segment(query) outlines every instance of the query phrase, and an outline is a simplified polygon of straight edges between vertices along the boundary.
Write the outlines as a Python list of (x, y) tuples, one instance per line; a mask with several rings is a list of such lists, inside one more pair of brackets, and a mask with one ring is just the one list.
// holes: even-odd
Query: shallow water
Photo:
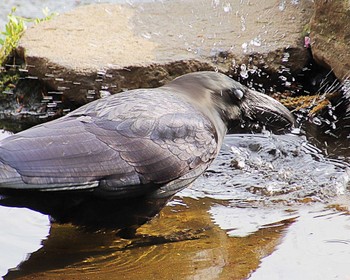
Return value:
[[(339, 138), (331, 136), (320, 135), (318, 127), (309, 125), (306, 129), (307, 138), (299, 133), (278, 136), (267, 133), (252, 135), (231, 135), (227, 137), (219, 157), (206, 173), (191, 187), (178, 194), (154, 220), (139, 229), (139, 233), (152, 236), (166, 236), (173, 241), (183, 238), (183, 241), (156, 244), (159, 240), (146, 237), (131, 241), (117, 239), (113, 233), (84, 233), (69, 225), (49, 225), (48, 217), (25, 209), (13, 209), (0, 207), (0, 277), (6, 274), (4, 279), (211, 279), (349, 279), (350, 231), (349, 165), (350, 161), (349, 134)], [(7, 15), (13, 5), (17, 5), (19, 16), (42, 17), (42, 8), (49, 7), (51, 11), (63, 12), (79, 5), (100, 2), (118, 3), (127, 1), (99, 1), (95, 0), (59, 1), (39, 0), (25, 1), (12, 0), (0, 2), (0, 29), (5, 24)], [(0, 139), (8, 136), (8, 132), (0, 132)]]
[(42, 240), (49, 234), (50, 224), (47, 216), (25, 209), (7, 208), (1, 206), (0, 211), (1, 226), (0, 231), (0, 276), (7, 274), (9, 268), (17, 267), (18, 264), (29, 257), (29, 253), (34, 252), (40, 248)]
[[(350, 171), (348, 163), (324, 156), (319, 149), (309, 143), (306, 138), (296, 134), (276, 135), (266, 133), (251, 135), (228, 135), (219, 157), (205, 174), (197, 180), (193, 186), (179, 193), (153, 221), (139, 229), (139, 233), (154, 236), (167, 236), (169, 240), (176, 241), (180, 235), (184, 240), (176, 242), (156, 241), (145, 238), (129, 241), (116, 238), (113, 233), (84, 233), (68, 225), (53, 225), (47, 238), (47, 220), (33, 217), (24, 217), (16, 214), (16, 221), (24, 230), (22, 235), (36, 246), (22, 248), (30, 253), (38, 249), (38, 235), (43, 241), (43, 246), (16, 270), (8, 273), (5, 279), (131, 279), (144, 279), (299, 279), (345, 279), (350, 273), (347, 263), (350, 253), (349, 179)], [(26, 256), (11, 249), (11, 242), (7, 239), (8, 247), (0, 251), (0, 258), (5, 259), (9, 256), (18, 259), (17, 255)], [(21, 231), (16, 228), (5, 227), (6, 236), (18, 235)], [(9, 209), (0, 207), (0, 214)], [(27, 234), (30, 226), (33, 230), (33, 234)], [(7, 263), (7, 268), (14, 267), (13, 263)], [(0, 243), (4, 240), (1, 234)]]

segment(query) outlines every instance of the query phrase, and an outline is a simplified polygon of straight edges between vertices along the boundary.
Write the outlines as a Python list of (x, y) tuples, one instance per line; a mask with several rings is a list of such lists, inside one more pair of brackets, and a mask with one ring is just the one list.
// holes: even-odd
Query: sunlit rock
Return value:
[(310, 34), (312, 50), (314, 58), (319, 64), (326, 66), (334, 72), (338, 79), (343, 80), (350, 75), (350, 70), (350, 2), (345, 0), (341, 0), (339, 1), (315, 1), (315, 12), (311, 21), (311, 34)]
[[(258, 67), (268, 72), (275, 72), (282, 66), (294, 71), (303, 67), (307, 61), (307, 52), (303, 44), (302, 29), (309, 19), (312, 12), (312, 4), (307, 1), (297, 4), (287, 3), (282, 12), (276, 1), (236, 1), (229, 5), (223, 2), (207, 0), (195, 1), (175, 1), (140, 3), (122, 5), (100, 4), (81, 7), (29, 28), (20, 42), (18, 52), (26, 61), (29, 75), (43, 81), (56, 100), (58, 94), (62, 94), (62, 102), (72, 102), (79, 105), (100, 97), (102, 92), (116, 93), (124, 89), (158, 86), (171, 79), (184, 73), (202, 70), (215, 70), (239, 76), (240, 65), (245, 64), (248, 70)], [(285, 53), (289, 53), (289, 60), (284, 60)]]

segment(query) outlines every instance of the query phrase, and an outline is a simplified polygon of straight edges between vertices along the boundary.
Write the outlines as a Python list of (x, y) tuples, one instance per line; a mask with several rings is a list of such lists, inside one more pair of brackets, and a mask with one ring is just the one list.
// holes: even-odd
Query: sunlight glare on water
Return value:
[(47, 216), (32, 211), (27, 209), (0, 207), (0, 219), (1, 223), (0, 232), (0, 277), (6, 275), (9, 269), (15, 269), (19, 264), (27, 259), (30, 254), (42, 247), (42, 241), (48, 236), (50, 228), (50, 224)]
[[(164, 210), (160, 217), (140, 229), (141, 233), (161, 236), (178, 232), (180, 228), (203, 231), (203, 236), (197, 240), (161, 245), (135, 245), (123, 248), (123, 243), (117, 239), (114, 247), (113, 235), (85, 235), (68, 226), (60, 227), (54, 226), (44, 248), (36, 253), (36, 257), (27, 268), (21, 267), (17, 274), (30, 275), (30, 267), (39, 267), (46, 279), (53, 279), (70, 273), (76, 279), (83, 279), (82, 271), (89, 271), (92, 280), (97, 275), (108, 277), (122, 272), (126, 279), (134, 279), (136, 270), (152, 280), (155, 272), (162, 279), (172, 279), (173, 275), (196, 278), (205, 275), (210, 279), (231, 279), (232, 273), (237, 273), (236, 267), (242, 268), (243, 272), (236, 279), (247, 279), (253, 269), (252, 279), (318, 279), (319, 275), (326, 275), (328, 280), (335, 276), (344, 276), (349, 270), (342, 260), (348, 259), (349, 235), (349, 216), (347, 212), (330, 207), (330, 203), (335, 203), (341, 197), (346, 197), (349, 184), (348, 167), (346, 163), (327, 158), (296, 131), (296, 134), (274, 135), (268, 133), (247, 135), (228, 135), (217, 159), (204, 175), (199, 178), (191, 187), (182, 191)], [(22, 261), (26, 259), (28, 254), (39, 249), (49, 230), (47, 217), (42, 215), (22, 219), (23, 209), (15, 209), (21, 211), (13, 215), (21, 227), (5, 226), (6, 244), (12, 249), (19, 243), (22, 251), (11, 250), (15, 256), (1, 271), (4, 275), (7, 269), (15, 267)], [(176, 269), (172, 269), (175, 258), (178, 265), (184, 267), (180, 274)], [(160, 265), (168, 268), (164, 273), (158, 269)], [(332, 265), (330, 270), (324, 265), (328, 262)], [(65, 258), (61, 256), (71, 256), (71, 262)], [(5, 217), (0, 220), (11, 223)], [(46, 261), (49, 265), (43, 265)]]
[(281, 221), (291, 219), (295, 219), (299, 215), (293, 211), (287, 211), (282, 209), (272, 208), (256, 208), (232, 207), (225, 205), (216, 204), (212, 206), (209, 212), (211, 215), (213, 220), (221, 229), (226, 230), (227, 234), (231, 237), (243, 237), (247, 236), (256, 232), (260, 229), (268, 225), (277, 224)]
[(350, 165), (345, 162), (327, 158), (304, 138), (299, 135), (276, 135), (256, 134), (254, 135), (228, 135), (219, 156), (207, 173), (190, 188), (182, 191), (179, 195), (198, 198), (209, 197), (217, 201), (208, 210), (214, 223), (222, 229), (232, 238), (248, 238), (259, 233), (264, 229), (287, 225), (283, 235), (274, 251), (262, 259), (259, 268), (247, 279), (315, 279), (345, 279), (350, 273), (347, 262), (350, 256), (350, 229), (349, 225), (350, 217), (347, 210), (336, 210), (331, 204), (344, 203), (344, 209), (348, 209), (348, 191), (350, 179)]
[[(0, 219), (1, 223), (0, 232), (0, 277), (6, 275), (9, 269), (15, 269), (19, 264), (27, 259), (30, 255), (32, 253), (42, 247), (42, 241), (49, 235), (50, 224), (47, 216), (41, 214), (27, 209), (0, 207)], [(0, 130), (0, 140), (1, 140), (13, 134), (4, 130)]]
[(349, 279), (350, 239), (350, 230), (349, 226), (350, 220), (350, 216), (340, 212), (329, 209), (315, 208), (306, 207), (299, 210), (297, 221), (291, 225), (283, 238), (281, 243), (273, 253), (263, 259), (259, 269), (256, 270), (249, 279), (251, 280), (266, 279), (267, 274), (269, 280), (290, 279), (306, 279), (310, 280), (329, 279)]

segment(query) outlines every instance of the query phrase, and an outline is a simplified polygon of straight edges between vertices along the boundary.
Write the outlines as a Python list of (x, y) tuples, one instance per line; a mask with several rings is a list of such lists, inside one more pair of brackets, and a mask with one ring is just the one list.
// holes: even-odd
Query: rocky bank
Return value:
[(159, 86), (179, 75), (189, 72), (203, 70), (216, 70), (229, 74), (243, 77), (250, 71), (255, 72), (258, 68), (269, 74), (278, 73), (282, 68), (297, 72), (309, 61), (308, 53), (303, 44), (303, 31), (312, 16), (313, 9), (311, 1), (301, 1), (297, 3), (290, 1), (247, 1), (193, 0), (187, 1), (176, 0), (123, 5), (102, 4), (83, 6), (46, 22), (41, 23), (28, 29), (21, 40), (17, 52), (26, 62), (28, 75), (43, 83), (47, 93), (46, 100), (58, 100), (73, 103), (79, 106), (104, 94), (115, 93), (125, 89)]
[[(112, 94), (128, 89), (159, 86), (179, 75), (189, 72), (205, 70), (213, 70), (220, 71), (252, 86), (265, 90), (288, 75), (297, 76), (310, 61), (310, 50), (304, 47), (304, 38), (310, 30), (312, 52), (317, 62), (329, 69), (333, 69), (338, 78), (346, 76), (350, 69), (349, 62), (349, 2), (344, 0), (334, 1), (269, 1), (172, 0), (166, 1), (119, 5), (111, 4), (99, 4), (83, 6), (50, 20), (31, 27), (24, 34), (17, 49), (18, 59), (24, 60), (26, 77), (17, 84), (15, 107), (10, 101), (7, 112), (11, 114), (15, 111), (16, 117), (39, 114), (42, 118), (62, 113), (62, 109), (71, 109), (108, 94)], [(247, 77), (253, 73), (259, 82), (250, 84)], [(334, 19), (334, 13), (340, 16)]]
[(315, 11), (310, 24), (313, 57), (318, 63), (327, 67), (328, 68), (333, 70), (335, 74), (340, 80), (344, 80), (348, 78), (350, 74), (350, 1), (342, 0), (331, 1), (315, 0)]

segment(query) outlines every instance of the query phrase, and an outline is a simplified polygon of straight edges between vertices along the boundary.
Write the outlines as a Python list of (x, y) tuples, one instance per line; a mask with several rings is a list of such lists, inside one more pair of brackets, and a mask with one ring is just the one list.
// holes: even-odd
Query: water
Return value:
[(350, 221), (350, 217), (345, 213), (339, 212), (332, 209), (323, 209), (317, 206), (310, 208), (306, 207), (297, 211), (299, 216), (294, 223), (292, 223), (286, 232), (275, 252), (263, 259), (258, 270), (253, 273), (249, 279), (253, 280), (260, 279), (266, 279), (266, 275), (270, 275), (269, 279), (348, 279), (349, 273), (348, 262), (350, 255), (349, 245), (350, 247), (349, 230), (348, 225)]
[[(178, 194), (153, 221), (139, 229), (140, 234), (156, 236), (169, 236), (176, 240), (176, 236), (185, 236), (184, 241), (156, 244), (145, 237), (131, 241), (117, 239), (113, 233), (84, 233), (69, 225), (49, 225), (48, 217), (25, 209), (11, 209), (0, 206), (0, 277), (6, 275), (5, 279), (204, 279), (345, 279), (350, 275), (348, 263), (350, 252), (349, 211), (350, 207), (349, 186), (350, 160), (349, 137), (345, 132), (335, 128), (325, 134), (321, 127), (327, 120), (320, 119), (319, 123), (306, 122), (303, 133), (296, 132), (288, 135), (272, 135), (268, 133), (249, 135), (228, 135), (218, 158), (204, 175), (197, 180), (194, 185)], [(78, 6), (102, 1), (26, 1), (11, 1), (0, 2), (0, 27), (6, 23), (6, 16), (13, 6), (18, 6), (18, 15), (41, 18), (43, 8), (48, 7), (51, 11), (63, 12)], [(263, 43), (259, 37), (255, 37), (241, 46), (244, 50), (259, 49)], [(245, 66), (239, 74), (246, 79), (250, 73), (258, 71)], [(226, 13), (232, 12), (229, 2), (212, 1), (216, 5), (222, 4)], [(246, 19), (242, 14), (240, 30), (246, 30)], [(299, 1), (279, 1), (281, 12), (285, 10), (286, 3)], [(280, 77), (283, 83), (289, 82), (286, 78), (287, 73), (283, 72)], [(2, 131), (0, 138), (8, 137), (9, 133)], [(127, 1), (105, 1), (113, 4)], [(287, 62), (290, 56), (286, 52), (284, 58)], [(337, 123), (338, 128), (345, 127)]]
[[(199, 188), (191, 188), (191, 196), (199, 197), (208, 196), (217, 199), (228, 199), (234, 197), (237, 205), (249, 199), (251, 204), (271, 205), (282, 202), (283, 204), (307, 198), (311, 200), (327, 202), (335, 196), (346, 194), (350, 176), (350, 165), (345, 162), (325, 157), (319, 149), (309, 143), (305, 137), (293, 134), (281, 135), (267, 134), (239, 135), (231, 135), (227, 136), (220, 155), (207, 172), (205, 176), (199, 179)], [(349, 154), (345, 156), (349, 159)]]
[[(53, 225), (48, 236), (48, 223), (44, 216), (24, 209), (16, 209), (16, 223), (26, 230), (21, 235), (17, 227), (4, 227), (0, 240), (4, 242), (1, 259), (9, 256), (18, 263), (27, 259), (29, 254), (40, 248), (40, 239), (44, 240), (43, 247), (35, 253), (15, 271), (9, 272), (5, 279), (27, 279), (33, 277), (56, 279), (68, 276), (75, 279), (94, 279), (98, 276), (110, 279), (133, 279), (141, 275), (143, 279), (238, 279), (294, 279), (298, 278), (319, 279), (320, 274), (331, 280), (337, 276), (341, 279), (350, 273), (350, 269), (345, 265), (350, 253), (349, 196), (350, 165), (344, 161), (324, 156), (321, 150), (309, 143), (305, 137), (297, 134), (273, 135), (267, 133), (248, 135), (228, 135), (218, 158), (204, 175), (198, 179), (192, 187), (184, 190), (173, 199), (157, 218), (139, 229), (139, 233), (156, 236), (188, 235), (188, 240), (156, 245), (144, 238), (132, 241), (127, 241), (116, 238), (113, 233), (84, 233), (68, 225)], [(6, 239), (2, 236), (16, 236), (30, 246), (21, 246), (21, 253), (12, 248), (18, 241)], [(7, 208), (0, 208), (0, 213), (5, 213), (1, 220), (7, 222)], [(17, 267), (13, 261), (5, 264), (7, 269)], [(350, 158), (349, 152), (345, 159)]]
[(0, 235), (1, 236), (0, 241), (0, 277), (6, 275), (9, 269), (18, 267), (17, 265), (28, 258), (30, 253), (37, 251), (41, 246), (42, 248), (41, 241), (49, 235), (50, 224), (47, 216), (25, 209), (21, 209), (0, 207), (0, 218), (1, 222)]

